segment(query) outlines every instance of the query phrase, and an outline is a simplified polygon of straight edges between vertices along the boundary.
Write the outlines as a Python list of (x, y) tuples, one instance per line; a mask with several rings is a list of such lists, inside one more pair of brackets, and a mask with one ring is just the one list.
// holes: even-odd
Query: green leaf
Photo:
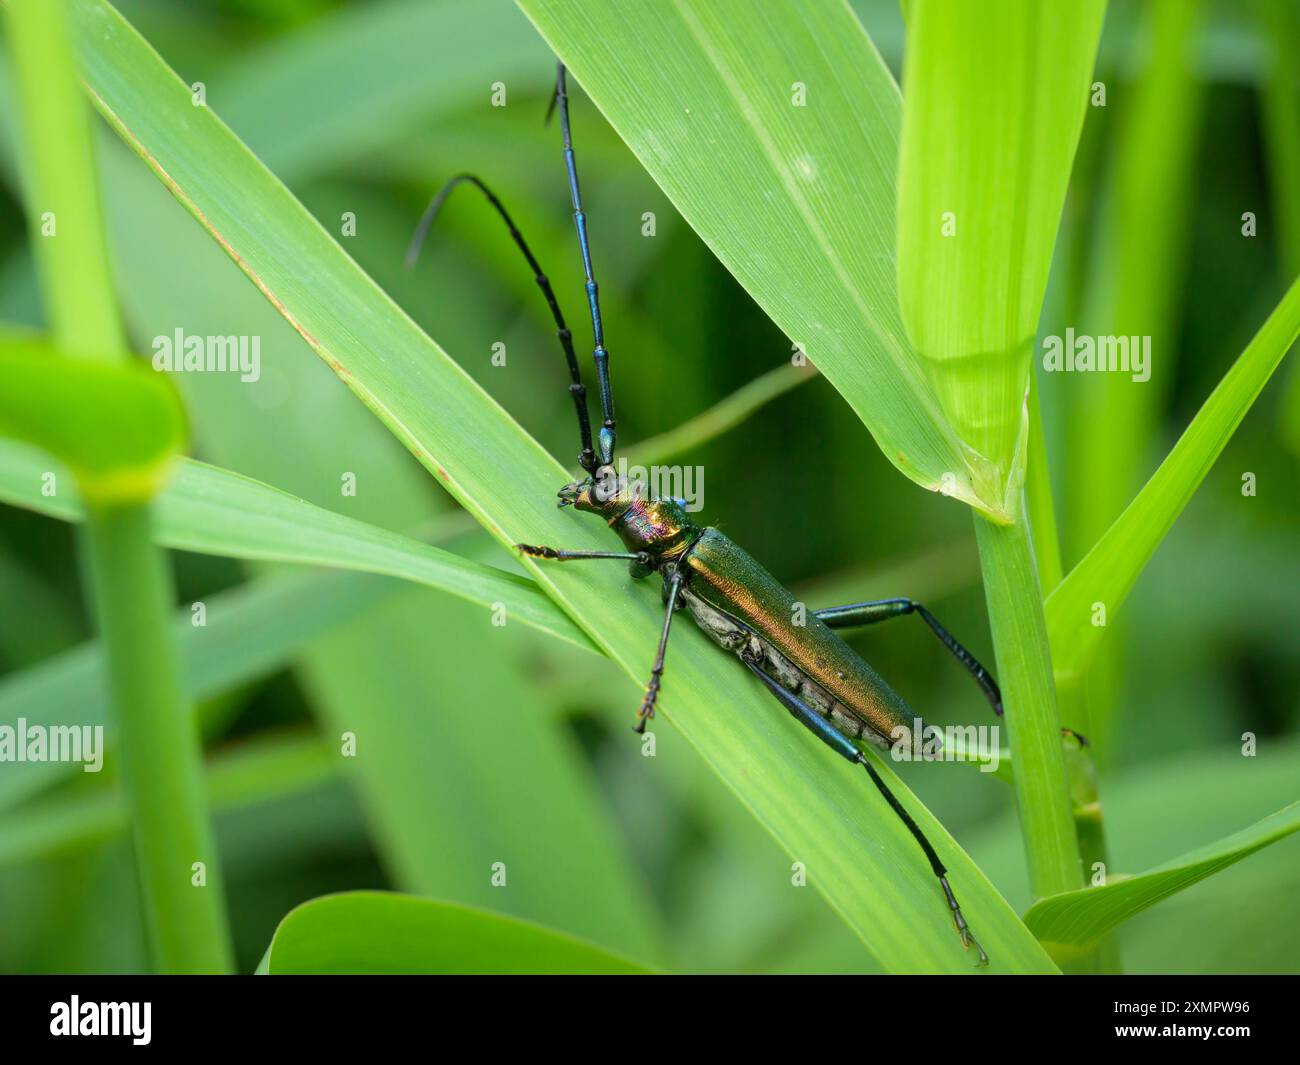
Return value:
[[(595, 650), (589, 639), (529, 580), (458, 556), (447, 551), (316, 506), (245, 476), (184, 458), (158, 498), (153, 512), (155, 540), (166, 547), (228, 557), (330, 566), (397, 577), (424, 584), (491, 608), (503, 604), (508, 620), (517, 620), (587, 650)], [(43, 465), (38, 456), (20, 447), (0, 442), (0, 500), (66, 520), (83, 521), (85, 512), (70, 492), (47, 496), (42, 491)]]
[[(158, 490), (185, 441), (185, 417), (172, 384), (137, 362), (119, 364), (61, 358), (51, 349), (35, 345), (9, 345), (0, 348), (0, 370), (6, 385), (0, 392), (0, 434), (31, 443), (62, 461), (76, 477), (86, 498), (94, 505), (146, 501)], [(32, 488), (42, 490), (39, 479)]]
[(318, 898), (296, 907), (280, 922), (257, 972), (272, 975), (363, 974), (589, 974), (626, 975), (651, 973), (650, 969), (588, 943), (544, 926), (453, 903), (380, 892), (350, 892)]
[[(79, 0), (76, 9), (90, 88), (106, 117), (315, 350), (457, 499), (503, 543), (548, 542), (570, 548), (609, 548), (608, 532), (554, 505), (554, 491), (570, 477), (392, 303), (208, 109), (193, 108), (189, 91), (110, 7), (92, 0)], [(664, 686), (663, 711), (790, 854), (804, 863), (813, 882), (888, 970), (973, 972), (955, 936), (928, 864), (908, 833), (852, 766), (837, 764), (702, 634), (685, 627), (676, 633)], [(652, 657), (663, 608), (656, 590), (629, 582), (622, 567), (548, 567), (529, 562), (540, 583), (634, 682), (622, 690), (631, 714)], [(998, 971), (1051, 971), (1048, 956), (943, 829), (900, 783), (894, 783), (901, 800), (936, 845), (967, 914)]]
[(938, 393), (942, 408), (974, 455), (972, 465), (984, 473), (977, 492), (999, 512), (1014, 513), (1023, 479), (1027, 437), (1026, 401), (1030, 356), (1046, 286), (1060, 215), (1087, 102), (1087, 92), (1105, 7), (1104, 0), (1060, 0), (1048, 9), (1037, 0), (991, 0), (976, 4), (918, 0), (909, 7), (898, 206), (898, 286), (904, 323)]
[(1048, 597), (1046, 606), (1054, 669), (1059, 684), (1075, 684), (1083, 675), (1109, 628), (1093, 623), (1094, 604), (1104, 604), (1108, 620), (1113, 619), (1139, 575), (1213, 465), (1248, 410), (1300, 332), (1300, 283), (1298, 279), (1203, 405), (1159, 468), (1111, 527)]
[(1026, 914), (1026, 923), (1060, 960), (1087, 946), (1118, 925), (1155, 904), (1300, 829), (1300, 802), (1296, 802), (1232, 835), (1133, 877), (1114, 877), (1105, 885), (1056, 895), (1036, 902)]
[[(993, 489), (974, 455), (960, 443), (906, 338), (900, 313), (894, 264), (896, 164), (902, 105), (895, 82), (847, 4), (800, 4), (790, 0), (716, 0), (708, 4), (665, 3), (649, 0), (594, 5), (575, 0), (519, 0), (521, 6), (690, 225), (775, 322), (847, 399), (892, 463), (924, 488), (944, 490), (1005, 521), (1003, 494)], [(614, 366), (619, 356), (617, 333), (610, 326)], [(590, 223), (599, 254), (600, 223)]]

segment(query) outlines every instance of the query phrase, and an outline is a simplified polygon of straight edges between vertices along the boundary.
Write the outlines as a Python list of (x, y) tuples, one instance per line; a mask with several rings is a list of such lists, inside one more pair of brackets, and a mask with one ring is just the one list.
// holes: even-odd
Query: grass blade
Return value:
[(1038, 900), (1025, 915), (1027, 923), (1060, 961), (1083, 949), (1117, 926), (1166, 898), (1235, 863), (1278, 840), (1300, 830), (1300, 801), (1234, 834), (1132, 877), (1114, 878), (1110, 883)]
[[(329, 566), (390, 576), (427, 585), (490, 608), (503, 604), (509, 617), (587, 650), (595, 650), (588, 638), (528, 579), (459, 557), (450, 552), (319, 507), (245, 476), (184, 458), (156, 501), (153, 532), (157, 542), (167, 547), (226, 557)], [(0, 500), (68, 521), (84, 520), (84, 509), (70, 491), (50, 497), (41, 492), (41, 478), (49, 464), (28, 450), (0, 442)]]
[(1298, 278), (1249, 344), (1200, 409), (1159, 468), (1116, 521), (1047, 599), (1046, 605), (1054, 668), (1060, 684), (1075, 684), (1083, 675), (1109, 629), (1094, 623), (1094, 604), (1104, 604), (1107, 618), (1112, 620), (1142, 571), (1204, 478), (1300, 331), (1300, 282)]

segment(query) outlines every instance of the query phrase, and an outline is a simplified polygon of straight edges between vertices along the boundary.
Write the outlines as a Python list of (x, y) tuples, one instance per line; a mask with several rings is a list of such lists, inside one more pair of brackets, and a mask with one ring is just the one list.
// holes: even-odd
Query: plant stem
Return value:
[[(232, 968), (216, 851), (208, 820), (196, 724), (184, 701), (169, 620), (173, 589), (163, 558), (151, 540), (148, 507), (135, 505), (94, 510), (87, 537), (98, 615), (107, 653), (109, 679), (118, 718), (127, 802), (132, 820), (147, 921), (160, 968), (167, 972), (221, 972)], [(202, 883), (197, 885), (196, 862), (203, 863)]]
[[(124, 768), (123, 779), (133, 820), (137, 861), (157, 965), (167, 972), (220, 972), (233, 968), (223, 898), (201, 775), (201, 754), (192, 714), (181, 689), (176, 651), (168, 625), (173, 596), (164, 556), (152, 541), (147, 504), (90, 509), (82, 545), (90, 574), (83, 584), (102, 626)], [(65, 0), (20, 0), (5, 7), (23, 122), (27, 213), (47, 311), (57, 345), (67, 356), (122, 361), (130, 358), (112, 286), (99, 205), (90, 125), (79, 77)], [(206, 887), (191, 886), (192, 862), (204, 862)]]
[(813, 366), (784, 364), (749, 382), (708, 409), (671, 430), (642, 442), (631, 449), (629, 463), (650, 466), (691, 451), (740, 424), (761, 407), (817, 375)]
[(1006, 723), (1015, 766), (1015, 784), (1032, 891), (1038, 898), (1082, 887), (1082, 882), (1040, 586), (1024, 515), (1011, 525), (997, 525), (976, 513), (974, 518), (993, 639), (1006, 710)]
[(1026, 499), (1039, 582), (1045, 596), (1053, 590), (1063, 577), (1063, 566), (1053, 500), (1045, 436), (1036, 376), (1031, 369), (1029, 396), (1029, 433), (1026, 478)]

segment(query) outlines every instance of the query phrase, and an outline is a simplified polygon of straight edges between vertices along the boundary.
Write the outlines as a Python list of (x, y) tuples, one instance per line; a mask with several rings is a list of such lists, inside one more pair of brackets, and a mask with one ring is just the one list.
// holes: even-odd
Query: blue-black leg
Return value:
[(597, 283), (594, 276), (586, 219), (582, 204), (571, 133), (565, 66), (558, 64), (554, 103), (559, 110), (564, 154), (575, 223), (585, 275), (585, 284), (593, 330), (594, 352), (603, 422), (599, 435), (600, 463), (605, 466), (612, 464), (616, 438), (616, 429), (608, 367), (609, 354), (605, 346)]
[(849, 761), (862, 766), (893, 811), (905, 825), (925, 854), (942, 889), (963, 947), (968, 950), (973, 945), (978, 953), (980, 966), (988, 964), (988, 957), (971, 932), (946, 877), (946, 869), (927, 837), (885, 783), (867, 757), (851, 740), (834, 729), (828, 720), (760, 668), (757, 664), (746, 660), (746, 664), (796, 719), (836, 752)]
[(663, 672), (667, 645), (673, 618), (684, 579), (680, 573), (675, 571), (665, 578), (665, 617), (656, 656), (637, 717), (636, 732), (644, 733), (647, 721), (654, 716), (658, 696)]
[(556, 334), (562, 347), (571, 379), (569, 391), (573, 399), (580, 432), (581, 449), (579, 459), (581, 467), (591, 475), (596, 469), (590, 422), (586, 401), (586, 391), (581, 379), (580, 367), (573, 346), (572, 337), (548, 278), (504, 205), (491, 189), (477, 175), (462, 173), (451, 178), (432, 199), (418, 224), (406, 256), (407, 269), (413, 267), (431, 226), (451, 192), (461, 184), (470, 184), (482, 193), (506, 225), (513, 240), (522, 253), (533, 272), (535, 282), (546, 300), (556, 326)]
[(566, 561), (602, 559), (631, 561), (643, 565), (652, 565), (651, 555), (644, 552), (568, 551), (542, 545), (530, 545), (521, 543), (514, 545), (516, 549), (529, 556), (555, 561)]
[(934, 634), (973, 677), (979, 685), (997, 715), (1003, 715), (1002, 699), (999, 687), (992, 676), (967, 649), (956, 640), (928, 609), (918, 602), (905, 598), (892, 598), (854, 604), (815, 611), (813, 615), (831, 628), (846, 628), (869, 625), (912, 613), (919, 615)]

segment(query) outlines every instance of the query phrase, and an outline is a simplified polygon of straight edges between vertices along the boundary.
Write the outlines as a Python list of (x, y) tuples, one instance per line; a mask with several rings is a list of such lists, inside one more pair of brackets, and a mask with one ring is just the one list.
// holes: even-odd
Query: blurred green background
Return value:
[[(294, 572), (175, 552), (178, 604), (208, 603), (208, 680), (200, 706), (211, 771), (224, 782), (216, 817), (240, 969), (253, 969), (280, 918), (297, 903), (334, 890), (382, 887), (453, 899), (540, 921), (657, 965), (688, 971), (870, 971), (872, 960), (814, 891), (791, 886), (789, 860), (668, 727), (651, 773), (629, 729), (639, 695), (610, 666), (519, 627), (488, 628), (480, 611), (432, 591), (366, 575)], [(506, 201), (553, 281), (583, 347), (581, 277), (556, 129), (542, 126), (554, 61), (526, 19), (507, 1), (121, 0), (120, 10), (336, 236), (346, 211), (357, 220), (343, 247), (527, 429), (568, 463), (577, 447), (563, 370), (544, 305), (497, 218), (467, 191), (450, 201), (415, 272), (402, 270), (404, 246), (430, 194), (462, 169), (481, 174)], [(1112, 2), (1097, 67), (1107, 106), (1089, 108), (1041, 331), (1150, 332), (1157, 357), (1146, 410), (1127, 410), (1074, 376), (1040, 380), (1068, 568), (1144, 480), (1300, 268), (1295, 202), (1284, 201), (1286, 94), (1295, 88), (1295, 3), (1186, 3), (1191, 19), (1156, 4)], [(1283, 366), (1140, 581), (1092, 681), (1092, 698), (1115, 709), (1113, 730), (1096, 740), (1115, 871), (1137, 871), (1231, 832), (1295, 799), (1300, 786), (1300, 522), (1300, 393), (1294, 366)], [(137, 351), (171, 332), (261, 336), (261, 381), (197, 374), (177, 377), (194, 424), (194, 454), (338, 510), (341, 471), (358, 474), (349, 515), (426, 536), (455, 506), (308, 348), (128, 150), (100, 128), (103, 195), (120, 296)], [(970, 519), (963, 506), (921, 491), (894, 471), (835, 391), (813, 378), (682, 461), (705, 466), (706, 514), (816, 607), (897, 594), (923, 600), (985, 662), (992, 659)], [(718, 265), (578, 90), (573, 119), (625, 442), (672, 428), (790, 358), (791, 345)], [(0, 811), (0, 970), (131, 971), (148, 967), (130, 846), (106, 775), (65, 781)], [(1129, 971), (1294, 971), (1300, 968), (1300, 839), (1287, 839), (1125, 924), (1119, 942)], [(18, 701), (33, 668), (72, 670), (71, 699), (94, 699), (95, 676), (72, 669), (91, 630), (80, 596), (73, 528), (5, 506), (0, 516), (0, 696)], [(1019, 910), (1029, 901), (1010, 790), (993, 778), (944, 765), (907, 767), (907, 779)], [(855, 634), (851, 640), (930, 722), (986, 721), (980, 694), (917, 621)], [(12, 86), (0, 77), (0, 322), (40, 327), (43, 315), (15, 179)], [(894, 1), (853, 4), (897, 76), (904, 29)], [(514, 564), (467, 523), (446, 545), (506, 568)], [(1139, 329), (1106, 329), (1135, 287), (1152, 310)], [(343, 731), (365, 736), (367, 758), (335, 757)], [(258, 662), (231, 686), (221, 664)], [(1259, 756), (1240, 756), (1245, 731), (1258, 735)], [(1241, 215), (1256, 214), (1259, 235), (1243, 239)], [(490, 884), (495, 861), (509, 866), (507, 887)], [(1242, 472), (1257, 474), (1257, 496), (1242, 497)], [(491, 365), (493, 343), (506, 343), (507, 365)], [(506, 107), (491, 106), (495, 82), (506, 85)]]

